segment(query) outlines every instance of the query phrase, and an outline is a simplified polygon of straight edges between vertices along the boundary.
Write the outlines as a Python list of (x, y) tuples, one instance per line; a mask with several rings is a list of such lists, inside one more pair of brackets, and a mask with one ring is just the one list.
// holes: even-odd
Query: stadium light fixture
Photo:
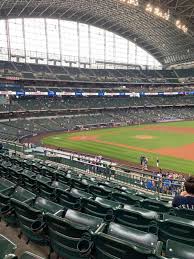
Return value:
[(187, 33), (188, 31), (188, 27), (179, 20), (176, 20), (176, 24), (177, 28), (181, 29), (184, 33)]
[(137, 6), (139, 5), (139, 0), (120, 0), (120, 2), (130, 5)]
[(146, 11), (151, 13), (163, 19), (168, 21), (170, 17), (170, 15), (169, 11), (167, 12), (165, 12), (158, 7), (154, 7), (152, 4), (148, 3), (145, 8)]

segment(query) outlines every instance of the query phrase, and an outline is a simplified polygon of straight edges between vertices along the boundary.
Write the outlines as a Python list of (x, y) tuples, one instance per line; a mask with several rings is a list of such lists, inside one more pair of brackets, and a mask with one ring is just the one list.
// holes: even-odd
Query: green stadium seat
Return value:
[(70, 189), (71, 188), (67, 185), (61, 182), (57, 181), (53, 181), (51, 185), (53, 188), (62, 190), (66, 191)]
[(0, 194), (0, 211), (1, 217), (8, 223), (6, 224), (17, 225), (17, 220), (13, 207), (11, 206), (10, 199), (13, 198), (21, 202), (29, 202), (33, 200), (36, 196), (34, 193), (32, 193), (25, 189), (19, 186), (15, 189), (15, 190), (8, 194), (7, 196)]
[(170, 204), (162, 202), (163, 201), (159, 201), (150, 199), (146, 199), (141, 202), (141, 207), (149, 210), (155, 211), (159, 213), (166, 213), (170, 212), (171, 208), (172, 208)]
[(74, 197), (79, 198), (92, 199), (93, 198), (92, 194), (82, 191), (78, 189), (72, 188), (70, 191), (70, 195), (71, 193)]
[(157, 233), (158, 228), (157, 227), (157, 221), (159, 218), (158, 214), (156, 212), (137, 207), (135, 207), (128, 205), (124, 205), (124, 208), (122, 209), (118, 209), (115, 214), (115, 222), (126, 226), (131, 227), (144, 231), (148, 232)]
[(109, 181), (104, 181), (102, 182), (103, 181), (99, 182), (99, 185), (105, 186), (110, 188), (114, 188), (117, 187), (117, 184)]
[(48, 213), (49, 212), (55, 214), (60, 213), (58, 212), (62, 211), (63, 207), (57, 204), (45, 199), (41, 197), (38, 197), (32, 201), (27, 203), (23, 203), (18, 201), (14, 199), (11, 199), (11, 204), (15, 211), (16, 216), (17, 216), (20, 228), (20, 232), (19, 237), (21, 237), (23, 233), (28, 239), (28, 243), (30, 241), (34, 242), (38, 244), (44, 245), (48, 243), (48, 241), (43, 230), (44, 228), (44, 213)]
[(3, 259), (4, 259), (6, 255), (11, 254), (13, 254), (15, 251), (17, 247), (13, 242), (4, 236), (2, 235), (0, 235), (0, 258)]
[(112, 194), (112, 198), (111, 199), (115, 201), (119, 202), (123, 204), (134, 205), (139, 205), (142, 200), (142, 198), (137, 196), (124, 193), (117, 192), (113, 192)]
[(124, 186), (121, 187), (115, 187), (114, 189), (118, 192), (127, 194), (132, 195), (130, 194), (134, 195), (135, 192), (133, 192), (135, 191)]
[(59, 256), (64, 258), (73, 259), (79, 259), (83, 258), (78, 247), (79, 242), (82, 238), (87, 237), (88, 242), (89, 246), (87, 244), (88, 252), (89, 256), (83, 256), (86, 258), (90, 258), (90, 249), (93, 247), (89, 244), (91, 243), (92, 245), (91, 238), (92, 233), (97, 231), (102, 224), (102, 220), (97, 218), (86, 215), (69, 209), (66, 213), (65, 218), (61, 218), (50, 214), (46, 214), (46, 222), (48, 227), (48, 231), (50, 242), (50, 246), (51, 248), (49, 256), (49, 259), (53, 251)]
[(160, 240), (164, 242), (165, 244), (168, 239), (186, 244), (193, 246), (194, 242), (194, 221), (192, 221), (188, 219), (177, 217), (166, 215), (165, 215), (164, 219), (158, 222), (159, 230), (158, 235)]
[(51, 183), (51, 179), (47, 177), (43, 176), (39, 174), (36, 176), (36, 178), (37, 182), (41, 183), (45, 183), (46, 184)]
[(166, 244), (166, 252), (165, 254), (167, 258), (171, 258), (186, 259), (193, 259), (194, 257), (194, 246), (189, 246), (182, 243), (171, 240), (168, 240)]
[(68, 209), (65, 214), (64, 217), (70, 221), (74, 223), (82, 226), (86, 226), (89, 227), (92, 232), (95, 232), (103, 223), (103, 219), (83, 213), (74, 210)]
[(174, 208), (172, 212), (174, 214), (178, 217), (186, 218), (187, 219), (194, 220), (194, 209), (178, 208)]
[(54, 201), (56, 197), (55, 192), (55, 191), (54, 187), (50, 186), (49, 184), (37, 181), (37, 188), (39, 196), (40, 196), (44, 198), (49, 199)]
[(32, 163), (30, 169), (34, 172), (38, 174), (41, 172), (41, 166), (37, 163)]
[(22, 174), (22, 186), (26, 189), (35, 193), (37, 193), (37, 186), (36, 175), (31, 174), (33, 175), (32, 176), (24, 174)]
[(106, 226), (102, 232), (96, 234), (94, 241), (95, 245), (95, 258), (98, 259), (121, 259), (119, 258), (126, 259), (146, 259), (155, 254), (161, 254), (162, 243), (158, 241), (158, 236), (144, 232), (131, 228), (114, 223), (110, 223), (110, 224), (107, 228)]
[(55, 172), (56, 170), (55, 169), (53, 170), (47, 167), (43, 166), (40, 171), (40, 173), (41, 175), (46, 177), (50, 179), (51, 181), (55, 180), (56, 176), (55, 177)]
[(66, 191), (64, 191), (57, 189), (56, 192), (57, 199), (60, 205), (64, 206), (67, 209), (76, 209), (80, 210), (81, 208), (81, 202), (80, 198), (73, 195), (73, 194)]
[(138, 193), (137, 191), (135, 195), (140, 197), (144, 199), (154, 199), (155, 200), (156, 199), (156, 195), (154, 194), (142, 192), (138, 191)]
[(82, 200), (83, 206), (83, 211), (88, 214), (94, 216), (102, 218), (106, 221), (108, 222), (114, 220), (114, 211), (122, 206), (117, 202), (112, 201), (104, 199), (100, 197), (96, 197), (96, 199), (94, 200), (88, 199), (84, 199)]
[(20, 184), (21, 184), (22, 179), (21, 174), (22, 173), (13, 169), (9, 169), (9, 177), (10, 181), (11, 181), (19, 185)]
[(37, 197), (35, 201), (34, 202), (33, 208), (34, 206), (34, 208), (39, 210), (45, 213), (47, 212), (50, 213), (56, 214), (58, 211), (63, 210), (63, 206), (59, 205), (59, 204), (46, 199), (41, 197)]
[(69, 174), (64, 173), (66, 172), (56, 172), (55, 177), (56, 175), (56, 181), (58, 181), (66, 185), (70, 186), (71, 184), (71, 175)]
[(107, 198), (111, 197), (112, 191), (113, 190), (109, 188), (104, 186), (96, 186), (93, 185), (89, 186), (89, 191), (93, 196), (98, 197)]
[(80, 180), (72, 179), (72, 187), (76, 189), (78, 189), (82, 191), (88, 192), (88, 190), (90, 182), (88, 180), (84, 179)]
[(24, 202), (29, 201), (35, 198), (36, 195), (34, 193), (30, 192), (27, 190), (19, 186), (18, 186), (11, 195), (11, 198), (13, 198), (19, 201)]
[(10, 189), (14, 189), (15, 187), (15, 183), (12, 182), (6, 179), (1, 177), (0, 180), (0, 193), (3, 193), (9, 191)]

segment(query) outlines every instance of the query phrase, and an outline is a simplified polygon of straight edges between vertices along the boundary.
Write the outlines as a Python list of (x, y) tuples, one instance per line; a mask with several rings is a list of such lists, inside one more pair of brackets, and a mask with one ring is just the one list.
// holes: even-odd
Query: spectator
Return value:
[(172, 203), (173, 207), (180, 207), (193, 208), (194, 206), (194, 176), (190, 176), (186, 181), (184, 185), (185, 189), (186, 190), (180, 193), (182, 194), (175, 196), (175, 197)]
[(160, 162), (158, 156), (156, 162), (157, 168), (159, 168), (159, 164)]

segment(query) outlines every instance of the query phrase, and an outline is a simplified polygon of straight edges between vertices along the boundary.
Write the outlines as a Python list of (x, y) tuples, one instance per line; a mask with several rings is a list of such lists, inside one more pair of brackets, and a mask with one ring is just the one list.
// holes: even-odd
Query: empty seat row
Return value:
[[(20, 163), (11, 163), (8, 158), (6, 162), (0, 169), (1, 176), (0, 187), (0, 207), (1, 217), (10, 225), (18, 225), (20, 229), (19, 237), (25, 235), (29, 241), (44, 245), (50, 245), (50, 256), (54, 250), (60, 257), (75, 258), (90, 257), (101, 258), (143, 258), (166, 258), (161, 256), (162, 246), (164, 242), (163, 250), (168, 259), (178, 254), (180, 258), (190, 259), (194, 240), (194, 224), (192, 220), (176, 217), (178, 213), (179, 209), (171, 211), (171, 207), (167, 204), (156, 200), (146, 199), (146, 195), (130, 195), (131, 191), (118, 188), (112, 183), (111, 187), (109, 182), (100, 183), (78, 175), (78, 180), (67, 172), (60, 172), (60, 178), (53, 178), (53, 173), (46, 175), (47, 169), (44, 174), (39, 174), (39, 166), (33, 165), (33, 170), (24, 170)], [(188, 214), (191, 218), (191, 209)], [(25, 169), (30, 169), (27, 165)], [(28, 184), (26, 184), (26, 179), (28, 179)], [(54, 176), (58, 175), (55, 171)], [(23, 178), (24, 174), (27, 178)]]

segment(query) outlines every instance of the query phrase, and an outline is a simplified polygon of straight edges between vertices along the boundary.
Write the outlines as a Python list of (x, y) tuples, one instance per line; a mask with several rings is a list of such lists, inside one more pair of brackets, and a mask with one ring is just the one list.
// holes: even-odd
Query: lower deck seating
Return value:
[[(29, 242), (50, 246), (50, 252), (48, 257), (51, 258), (54, 251), (58, 256), (70, 259), (93, 258), (102, 259), (155, 259), (173, 258), (186, 259), (193, 259), (194, 250), (193, 246), (194, 240), (194, 221), (182, 217), (172, 216), (171, 214), (176, 215), (177, 211), (172, 209), (169, 205), (164, 206), (163, 202), (152, 199), (127, 191), (123, 195), (124, 189), (109, 182), (102, 182), (97, 179), (92, 181), (88, 176), (79, 174), (72, 171), (59, 172), (50, 167), (46, 167), (40, 163), (36, 163), (32, 164), (21, 159), (11, 158), (2, 154), (0, 158), (0, 216), (6, 222), (8, 226), (17, 225), (20, 229), (19, 238), (26, 237)], [(25, 181), (28, 174), (28, 180), (33, 179), (33, 185), (26, 184)], [(12, 253), (14, 253), (15, 246), (11, 243)], [(28, 253), (21, 256), (21, 258), (28, 258)], [(3, 257), (11, 251), (5, 250)], [(31, 254), (29, 258), (35, 258)], [(132, 198), (132, 202), (128, 197)]]

